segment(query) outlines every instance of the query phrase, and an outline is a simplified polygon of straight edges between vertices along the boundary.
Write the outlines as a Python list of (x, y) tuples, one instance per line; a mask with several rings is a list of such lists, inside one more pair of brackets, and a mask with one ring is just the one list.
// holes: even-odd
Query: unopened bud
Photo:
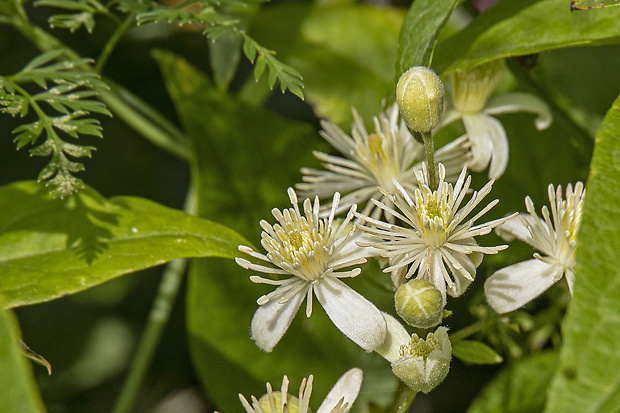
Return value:
[(414, 66), (401, 75), (397, 85), (396, 98), (400, 111), (401, 115), (410, 129), (416, 132), (425, 133), (432, 131), (438, 124), (443, 113), (444, 107), (444, 99), (445, 91), (443, 83), (433, 70), (423, 66)]
[(400, 351), (400, 358), (391, 364), (393, 373), (412, 389), (417, 392), (428, 393), (443, 381), (448, 373), (451, 359), (452, 349), (450, 341), (445, 327), (438, 327), (435, 333), (429, 333), (425, 340), (420, 338), (415, 334), (413, 334), (410, 342), (401, 346)]
[(437, 289), (429, 282), (422, 280), (412, 279), (398, 288), (394, 297), (396, 311), (401, 318), (411, 326), (421, 328), (430, 328), (440, 323), (443, 315), (444, 303), (442, 297), (441, 292)]

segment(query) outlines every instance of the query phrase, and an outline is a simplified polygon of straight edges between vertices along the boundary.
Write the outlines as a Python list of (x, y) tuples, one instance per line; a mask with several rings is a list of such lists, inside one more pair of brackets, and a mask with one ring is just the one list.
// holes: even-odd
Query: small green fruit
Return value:
[(411, 326), (421, 328), (430, 328), (440, 323), (443, 315), (444, 303), (440, 291), (427, 281), (413, 279), (402, 285), (397, 290), (394, 298), (396, 310), (399, 316)]
[(397, 85), (396, 98), (401, 114), (410, 130), (421, 133), (427, 133), (433, 130), (438, 124), (443, 114), (445, 90), (442, 82), (432, 69), (422, 66), (414, 66), (401, 75)]

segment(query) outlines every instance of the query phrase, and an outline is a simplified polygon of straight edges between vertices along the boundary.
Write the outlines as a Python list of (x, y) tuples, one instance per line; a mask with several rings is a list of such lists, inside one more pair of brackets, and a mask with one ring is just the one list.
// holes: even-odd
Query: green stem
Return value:
[[(178, 259), (168, 263), (161, 280), (157, 295), (151, 309), (147, 325), (138, 345), (135, 356), (130, 367), (129, 372), (113, 410), (113, 413), (126, 413), (132, 411), (132, 407), (151, 362), (156, 349), (160, 341), (164, 328), (168, 321), (182, 282), (188, 259)], [(186, 201), (185, 211), (189, 213), (195, 213), (196, 207), (194, 189), (190, 188)]]
[(464, 339), (468, 337), (485, 329), (493, 320), (485, 319), (463, 328), (450, 335), (450, 341), (453, 343)]
[(116, 46), (122, 37), (127, 31), (130, 27), (135, 19), (135, 13), (130, 13), (123, 22), (114, 32), (108, 40), (97, 61), (94, 69), (96, 73), (101, 74), (104, 67), (109, 57)]
[(401, 381), (399, 381), (399, 386), (397, 391), (393, 402), (387, 413), (403, 413), (407, 412), (413, 401), (417, 393), (411, 389), (411, 388)]
[(436, 166), (434, 158), (435, 153), (434, 146), (434, 141), (432, 136), (430, 132), (419, 132), (422, 136), (424, 144), (426, 156), (429, 182), (430, 189), (433, 191), (437, 190), (438, 186), (436, 175), (437, 166)]

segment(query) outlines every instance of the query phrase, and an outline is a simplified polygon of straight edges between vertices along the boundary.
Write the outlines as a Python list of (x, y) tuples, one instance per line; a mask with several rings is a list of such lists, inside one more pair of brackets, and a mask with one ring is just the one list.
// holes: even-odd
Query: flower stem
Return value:
[[(156, 297), (151, 309), (146, 327), (138, 345), (135, 356), (130, 367), (129, 372), (113, 409), (113, 413), (126, 413), (131, 411), (142, 382), (147, 372), (158, 344), (171, 313), (176, 298), (178, 294), (187, 265), (188, 259), (178, 259), (168, 263), (161, 280)], [(195, 198), (193, 188), (190, 189), (186, 200), (185, 211), (189, 213), (195, 212)]]
[(399, 386), (395, 395), (394, 400), (391, 406), (387, 412), (390, 413), (406, 413), (411, 405), (417, 393), (411, 389), (411, 388), (401, 381), (399, 381)]
[(435, 163), (434, 156), (435, 152), (434, 147), (434, 141), (432, 136), (430, 132), (420, 132), (421, 136), (422, 136), (425, 149), (427, 164), (429, 183), (430, 189), (434, 191), (438, 188), (436, 173), (437, 168)]

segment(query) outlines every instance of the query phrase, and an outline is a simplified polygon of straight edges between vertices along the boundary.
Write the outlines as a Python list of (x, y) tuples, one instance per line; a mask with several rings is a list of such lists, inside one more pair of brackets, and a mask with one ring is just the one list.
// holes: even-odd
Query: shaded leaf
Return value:
[(484, 389), (468, 409), (468, 413), (534, 413), (542, 411), (544, 404), (547, 388), (557, 364), (558, 355), (554, 352), (545, 352), (516, 361), (502, 370)]
[[(7, 412), (33, 413), (45, 411), (32, 374), (32, 368), (27, 360), (23, 355), (19, 347), (19, 331), (16, 319), (11, 311), (0, 309), (0, 373), (0, 389), (0, 411)], [(4, 301), (0, 296), (0, 307), (4, 309)]]
[(4, 295), (7, 308), (47, 301), (84, 290), (118, 276), (161, 264), (176, 258), (214, 256), (231, 258), (235, 256), (237, 244), (247, 242), (233, 231), (221, 225), (197, 218), (144, 199), (132, 197), (117, 197), (107, 200), (90, 188), (67, 200), (53, 200), (40, 185), (34, 182), (20, 182), (0, 188), (0, 209), (4, 212), (0, 217), (0, 293)]
[(472, 364), (495, 364), (500, 363), (504, 360), (496, 351), (482, 342), (467, 340), (460, 340), (453, 343), (452, 349), (454, 357), (458, 358), (464, 362)]
[(620, 270), (616, 262), (620, 245), (620, 195), (616, 189), (617, 183), (620, 179), (620, 99), (618, 97), (607, 114), (598, 132), (589, 177), (581, 227), (578, 234), (576, 274), (573, 297), (562, 327), (564, 343), (560, 353), (560, 363), (549, 392), (549, 400), (546, 411), (550, 412), (571, 410), (576, 405), (582, 412), (615, 412), (620, 406), (620, 355), (617, 350), (617, 344), (620, 339)]

